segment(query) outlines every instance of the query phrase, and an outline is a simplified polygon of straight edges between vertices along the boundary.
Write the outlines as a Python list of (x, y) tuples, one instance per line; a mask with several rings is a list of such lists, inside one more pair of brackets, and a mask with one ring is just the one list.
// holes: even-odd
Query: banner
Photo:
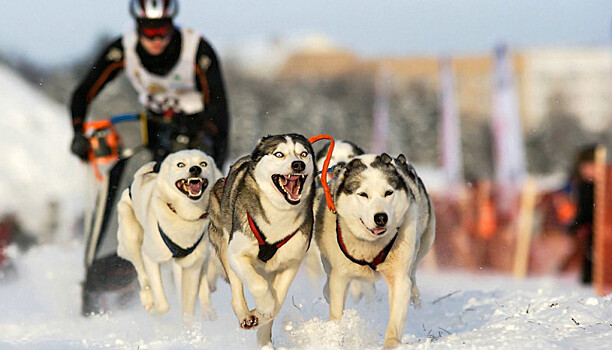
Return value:
[(448, 58), (443, 58), (440, 62), (440, 99), (441, 103), (440, 140), (441, 146), (442, 166), (446, 182), (448, 188), (455, 188), (463, 183), (463, 171), (461, 145), (460, 121), (457, 109), (455, 94), (455, 80), (452, 68), (452, 61)]
[(495, 51), (496, 55), (493, 92), (492, 121), (495, 156), (494, 162), (495, 168), (495, 178), (499, 208), (503, 211), (511, 209), (518, 197), (526, 173), (525, 154), (517, 98), (515, 90), (511, 57), (509, 56), (505, 45), (499, 45)]
[(387, 152), (387, 145), (389, 122), (389, 108), (391, 88), (391, 72), (389, 68), (385, 66), (381, 66), (378, 70), (375, 83), (375, 102), (373, 119), (371, 149), (373, 153), (379, 154), (383, 152)]

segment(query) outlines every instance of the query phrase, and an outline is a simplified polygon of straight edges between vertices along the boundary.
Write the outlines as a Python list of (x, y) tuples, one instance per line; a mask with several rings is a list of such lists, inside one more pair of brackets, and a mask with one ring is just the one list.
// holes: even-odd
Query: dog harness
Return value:
[(193, 252), (199, 244), (204, 236), (204, 231), (194, 245), (188, 248), (183, 248), (178, 245), (171, 240), (163, 231), (158, 221), (157, 226), (163, 241), (168, 248), (172, 254), (172, 258), (182, 258), (187, 256)]
[(259, 247), (258, 257), (261, 261), (266, 262), (272, 258), (276, 254), (277, 250), (287, 243), (292, 237), (296, 235), (299, 230), (299, 228), (294, 232), (278, 242), (273, 244), (267, 244), (265, 236), (257, 226), (251, 216), (247, 213), (248, 222), (251, 229), (257, 240)]
[(372, 270), (377, 271), (377, 266), (384, 262), (392, 247), (398, 235), (397, 231), (395, 235), (392, 239), (378, 255), (370, 263), (364, 260), (360, 260), (353, 257), (349, 254), (344, 243), (341, 235), (341, 231), (338, 218), (337, 217), (336, 224), (337, 240), (340, 248), (345, 257), (354, 263), (363, 266), (369, 266)]

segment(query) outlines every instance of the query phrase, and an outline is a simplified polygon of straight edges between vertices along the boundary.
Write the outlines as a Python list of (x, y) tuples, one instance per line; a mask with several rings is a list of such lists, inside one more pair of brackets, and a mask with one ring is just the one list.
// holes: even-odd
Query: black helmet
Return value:
[(178, 12), (178, 5), (177, 0), (130, 0), (130, 14), (137, 19), (171, 19), (175, 17)]

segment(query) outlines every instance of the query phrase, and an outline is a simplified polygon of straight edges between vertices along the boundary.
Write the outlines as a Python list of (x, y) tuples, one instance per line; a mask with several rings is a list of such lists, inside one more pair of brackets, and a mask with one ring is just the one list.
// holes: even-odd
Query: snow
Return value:
[(66, 233), (72, 230), (77, 216), (82, 213), (83, 193), (84, 167), (69, 151), (72, 134), (67, 108), (53, 101), (8, 68), (0, 64), (0, 104), (4, 107), (0, 123), (0, 191), (0, 213), (12, 212), (16, 214), (20, 222), (28, 231), (38, 233), (45, 232), (49, 223), (49, 203), (58, 202), (60, 208), (58, 232)]
[[(69, 238), (78, 217), (82, 212), (85, 167), (68, 153), (71, 134), (66, 108), (51, 101), (8, 69), (0, 64), (0, 102), (6, 107), (0, 122), (0, 213), (15, 212), (30, 232), (42, 232), (49, 229), (48, 202), (58, 201), (60, 210), (58, 231), (64, 234), (55, 243), (36, 246), (22, 254), (12, 247), (8, 252), (18, 272), (15, 279), (0, 279), (0, 349), (256, 349), (255, 332), (240, 330), (230, 306), (230, 293), (227, 284), (221, 281), (212, 298), (218, 317), (214, 322), (198, 321), (193, 327), (183, 327), (175, 293), (168, 287), (172, 308), (166, 316), (150, 317), (133, 298), (106, 314), (85, 319), (80, 314), (80, 295), (84, 272), (83, 261), (84, 244), (81, 238)], [(612, 344), (612, 296), (596, 297), (592, 291), (577, 284), (574, 278), (544, 278), (517, 280), (504, 276), (450, 272), (420, 271), (418, 276), (424, 304), (420, 310), (409, 310), (401, 348), (434, 349), (488, 348), (495, 349), (526, 348), (555, 348), (606, 349)], [(388, 318), (387, 288), (381, 280), (377, 285), (377, 293), (371, 300), (349, 301), (343, 319), (338, 323), (328, 321), (328, 306), (322, 296), (322, 280), (314, 284), (300, 271), (290, 290), (287, 300), (274, 326), (274, 342), (279, 349), (381, 349)]]
[[(172, 308), (168, 314), (156, 317), (148, 316), (135, 298), (103, 315), (88, 318), (80, 317), (80, 283), (83, 279), (82, 256), (84, 246), (79, 239), (63, 244), (37, 246), (22, 254), (12, 251), (18, 278), (0, 283), (0, 349), (90, 349), (94, 348), (131, 349), (256, 349), (255, 332), (239, 329), (230, 305), (230, 292), (227, 284), (221, 281), (212, 297), (218, 316), (216, 321), (197, 321), (193, 327), (183, 327), (175, 294), (171, 287), (166, 288)], [(461, 349), (558, 348), (605, 349), (612, 343), (612, 296), (596, 297), (590, 289), (581, 286), (572, 278), (544, 278), (517, 280), (505, 276), (451, 272), (419, 271), (418, 277), (423, 299), (422, 309), (409, 309), (401, 349)], [(369, 300), (364, 299), (357, 303), (349, 299), (343, 319), (338, 323), (327, 321), (328, 306), (322, 297), (322, 280), (314, 285), (301, 270), (294, 282), (272, 332), (277, 348), (296, 349), (381, 349), (388, 318), (387, 289), (383, 281), (377, 282), (377, 294)]]

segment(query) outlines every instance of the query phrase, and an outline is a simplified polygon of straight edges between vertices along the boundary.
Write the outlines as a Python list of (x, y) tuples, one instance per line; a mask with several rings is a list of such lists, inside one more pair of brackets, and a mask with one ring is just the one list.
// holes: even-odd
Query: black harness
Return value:
[(258, 257), (261, 261), (266, 262), (272, 258), (276, 254), (277, 250), (287, 243), (290, 239), (296, 235), (299, 230), (299, 227), (297, 230), (280, 241), (273, 244), (267, 244), (265, 236), (257, 226), (251, 216), (247, 213), (248, 222), (251, 229), (257, 240), (259, 247)]
[(188, 248), (183, 248), (178, 245), (171, 240), (164, 232), (158, 222), (157, 226), (163, 241), (168, 248), (172, 254), (172, 258), (182, 258), (187, 256), (193, 252), (199, 244), (204, 236), (204, 231), (194, 245)]

